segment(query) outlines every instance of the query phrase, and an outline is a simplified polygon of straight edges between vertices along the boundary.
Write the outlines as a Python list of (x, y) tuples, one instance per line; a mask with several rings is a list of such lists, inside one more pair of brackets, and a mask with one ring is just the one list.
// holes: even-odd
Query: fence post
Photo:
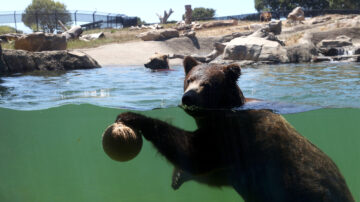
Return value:
[(76, 15), (78, 11), (77, 9), (74, 14), (75, 25), (77, 25), (77, 15)]
[(35, 12), (36, 24), (37, 29), (36, 30), (38, 33), (39, 29), (39, 25), (38, 18), (38, 14), (39, 13)]
[(95, 15), (96, 11), (94, 11), (93, 16), (93, 24), (95, 21)]
[(15, 30), (17, 34), (17, 26), (16, 15), (16, 11), (14, 11), (14, 15), (15, 29)]
[(109, 17), (111, 13), (110, 12), (107, 16), (107, 28), (110, 28), (109, 23), (109, 21), (110, 17)]
[[(55, 28), (57, 32), (58, 29), (58, 22), (57, 11), (55, 8), (54, 12), (55, 18)], [(50, 16), (49, 17), (50, 19)]]

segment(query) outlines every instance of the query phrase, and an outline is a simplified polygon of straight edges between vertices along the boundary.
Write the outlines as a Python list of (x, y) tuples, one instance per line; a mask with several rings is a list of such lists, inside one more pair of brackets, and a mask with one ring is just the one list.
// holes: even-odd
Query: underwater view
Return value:
[[(142, 67), (107, 67), (89, 70), (78, 70), (53, 74), (21, 74), (0, 78), (0, 201), (58, 202), (67, 201), (105, 202), (124, 201), (243, 201), (237, 192), (230, 187), (214, 188), (192, 181), (187, 182), (175, 191), (170, 187), (173, 167), (146, 139), (138, 156), (127, 162), (118, 162), (110, 159), (105, 153), (102, 147), (101, 136), (107, 126), (113, 123), (117, 115), (126, 111), (132, 111), (161, 120), (188, 131), (196, 130), (196, 121), (179, 106), (183, 92), (184, 70), (179, 66), (170, 71), (153, 72)], [(255, 67), (243, 67), (238, 83), (245, 96), (264, 100), (259, 102), (248, 104), (238, 109), (270, 109), (282, 115), (295, 129), (328, 155), (340, 169), (355, 200), (360, 200), (360, 132), (360, 64), (348, 63), (325, 63), (327, 64), (272, 65)]]

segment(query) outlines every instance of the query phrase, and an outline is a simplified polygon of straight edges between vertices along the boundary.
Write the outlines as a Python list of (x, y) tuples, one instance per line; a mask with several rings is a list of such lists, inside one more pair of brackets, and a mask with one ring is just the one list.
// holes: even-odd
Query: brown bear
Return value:
[(260, 15), (260, 21), (263, 22), (263, 21), (267, 22), (271, 21), (272, 17), (272, 14), (269, 12), (262, 12)]
[(237, 80), (241, 73), (240, 66), (234, 65), (198, 64), (192, 57), (186, 57), (183, 62), (186, 75), (184, 83), (184, 94), (182, 98), (185, 111), (195, 118), (199, 129), (192, 131), (186, 131), (173, 126), (165, 122), (130, 112), (121, 114), (117, 117), (116, 122), (121, 122), (128, 126), (151, 142), (160, 153), (176, 167), (173, 178), (173, 187), (178, 188), (182, 182), (191, 179), (213, 186), (231, 186), (247, 201), (354, 201), (343, 177), (334, 162), (324, 153), (295, 130), (283, 117), (268, 110), (232, 110), (231, 108), (244, 104), (246, 100), (237, 84)]

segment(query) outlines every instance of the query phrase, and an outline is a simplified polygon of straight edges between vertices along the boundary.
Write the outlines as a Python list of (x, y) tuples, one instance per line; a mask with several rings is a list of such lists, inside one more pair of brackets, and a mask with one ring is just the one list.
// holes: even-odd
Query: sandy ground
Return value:
[[(116, 44), (112, 44), (101, 46), (96, 48), (84, 49), (79, 50), (89, 55), (95, 59), (102, 66), (141, 66), (148, 62), (149, 58), (155, 53), (171, 54), (173, 53), (189, 55), (194, 54), (205, 55), (211, 52), (213, 48), (213, 44), (218, 38), (202, 38), (195, 42), (191, 41), (189, 38), (183, 37), (185, 38), (180, 38), (172, 39), (165, 41), (138, 41)], [(182, 64), (182, 59), (171, 59), (170, 62), (170, 66), (178, 65)]]
[[(136, 66), (145, 64), (149, 60), (147, 59), (156, 52), (161, 53), (169, 53), (172, 51), (168, 47), (163, 45), (160, 43), (153, 41), (147, 41), (149, 42), (141, 41), (137, 41), (135, 42), (131, 42), (119, 44), (113, 44), (105, 45), (100, 47), (88, 49), (82, 49), (81, 51), (86, 53), (92, 57), (97, 61), (98, 61), (101, 66), (132, 66), (136, 65)], [(180, 59), (175, 61), (171, 60), (172, 65), (177, 65), (181, 63)]]

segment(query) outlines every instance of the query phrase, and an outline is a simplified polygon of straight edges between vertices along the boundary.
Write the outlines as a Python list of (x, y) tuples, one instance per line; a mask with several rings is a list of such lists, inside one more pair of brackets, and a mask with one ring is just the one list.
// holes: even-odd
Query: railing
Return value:
[[(304, 10), (305, 16), (306, 17), (314, 17), (327, 14), (345, 14), (343, 15), (350, 14), (360, 14), (360, 10), (335, 10), (326, 9), (322, 10)], [(258, 21), (260, 18), (260, 14), (262, 13), (248, 13), (250, 14), (246, 14), (227, 16), (215, 17), (211, 18), (197, 19), (192, 19), (195, 20), (225, 20), (234, 19), (241, 20)], [(272, 11), (272, 17), (275, 19), (286, 18), (288, 15), (292, 10), (284, 10), (282, 11)]]
[[(104, 13), (95, 11), (79, 11), (70, 11), (69, 14), (71, 19), (67, 24), (82, 25), (87, 29), (98, 28), (117, 28), (128, 27), (132, 26), (137, 25), (137, 17), (129, 17), (125, 15), (121, 14)], [(36, 27), (35, 31), (41, 30), (41, 19), (53, 20), (54, 29), (56, 30), (60, 29), (58, 23), (54, 23), (59, 19), (66, 14), (54, 11), (47, 13), (34, 13), (30, 14), (34, 19)], [(17, 29), (17, 24), (22, 23), (22, 15), (25, 13), (22, 11), (13, 11), (11, 12), (0, 12), (0, 24), (14, 24), (14, 28)], [(313, 17), (321, 15), (330, 14), (360, 14), (360, 10), (333, 10), (326, 9), (322, 10), (304, 10), (305, 14), (305, 17)], [(225, 16), (201, 19), (192, 19), (195, 20), (223, 20), (234, 19), (241, 20), (258, 21), (260, 18), (260, 13), (251, 13), (249, 14), (243, 14), (239, 15)], [(287, 10), (283, 11), (271, 11), (273, 19), (287, 18), (286, 17), (292, 10)]]
[[(58, 25), (57, 21), (63, 19), (61, 18), (68, 15), (70, 21), (64, 22), (70, 25), (79, 25), (99, 22), (102, 21), (97, 27), (104, 28), (116, 28), (129, 27), (137, 24), (137, 17), (130, 17), (123, 14), (104, 13), (95, 11), (77, 11), (70, 11), (66, 13), (56, 11), (52, 11), (47, 13), (38, 13), (36, 12), (28, 14), (28, 18), (32, 18), (33, 23), (34, 25), (33, 30), (37, 31), (41, 31), (41, 26), (45, 20), (50, 22), (55, 26), (53, 30), (59, 30), (60, 26)], [(12, 11), (10, 12), (0, 12), (0, 25), (4, 25), (4, 24), (12, 26), (17, 30), (18, 24), (23, 23), (23, 17), (24, 11)]]

